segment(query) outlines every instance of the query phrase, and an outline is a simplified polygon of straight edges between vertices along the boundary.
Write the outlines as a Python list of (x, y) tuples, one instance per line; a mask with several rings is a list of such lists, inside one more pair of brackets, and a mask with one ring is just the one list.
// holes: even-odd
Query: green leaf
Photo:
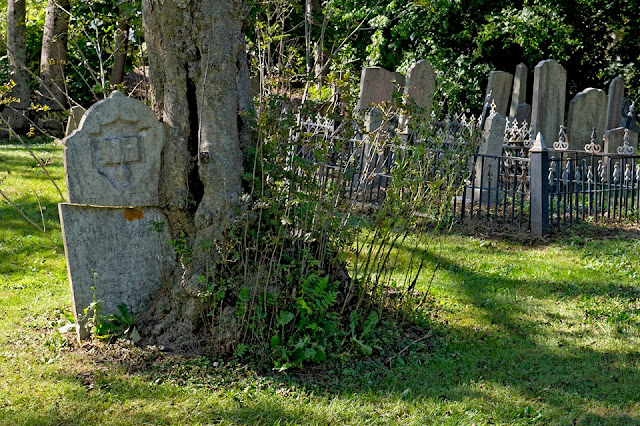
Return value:
[(290, 312), (286, 311), (281, 311), (276, 320), (276, 326), (280, 326), (282, 327), (286, 325), (293, 320), (294, 316), (294, 314)]

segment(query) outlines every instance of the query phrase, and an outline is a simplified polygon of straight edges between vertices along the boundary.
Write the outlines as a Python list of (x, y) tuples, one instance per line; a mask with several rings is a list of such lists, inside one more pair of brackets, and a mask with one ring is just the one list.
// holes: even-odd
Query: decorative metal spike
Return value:
[(593, 166), (589, 165), (587, 170), (587, 183), (592, 185), (594, 176), (593, 173), (592, 167)]
[(629, 129), (625, 127), (624, 140), (623, 145), (618, 147), (617, 150), (618, 154), (625, 155), (632, 155), (634, 152), (634, 148), (630, 146)]
[(572, 160), (569, 160), (566, 165), (564, 171), (563, 169), (562, 177), (562, 181), (565, 186), (568, 185), (569, 181), (570, 171), (571, 166), (570, 161)]
[(492, 99), (490, 108), (490, 112), (489, 115), (492, 115), (496, 113), (496, 109), (497, 107), (495, 103), (495, 100)]
[(628, 162), (625, 167), (624, 178), (624, 182), (625, 186), (629, 186), (631, 182), (632, 177), (630, 164)]
[(602, 160), (599, 160), (598, 163), (598, 175), (602, 184), (607, 182), (606, 170), (606, 166), (603, 164)]
[(618, 183), (620, 179), (620, 175), (619, 164), (617, 161), (614, 165), (614, 169), (612, 175), (614, 185)]
[(585, 145), (585, 151), (586, 151), (593, 154), (594, 153), (599, 153), (601, 150), (601, 146), (597, 144), (596, 143), (597, 136), (596, 132), (596, 128), (594, 127), (592, 131), (591, 137), (591, 141), (589, 144)]
[(576, 184), (577, 184), (581, 182), (582, 181), (582, 177), (581, 168), (578, 166), (575, 167), (574, 180)]
[(549, 167), (549, 171), (548, 178), (550, 188), (553, 188), (555, 180), (555, 175), (553, 167)]
[(561, 125), (560, 126), (559, 134), (558, 139), (558, 141), (553, 143), (554, 149), (559, 150), (567, 150), (568, 148), (568, 142), (566, 142), (566, 137), (565, 126)]

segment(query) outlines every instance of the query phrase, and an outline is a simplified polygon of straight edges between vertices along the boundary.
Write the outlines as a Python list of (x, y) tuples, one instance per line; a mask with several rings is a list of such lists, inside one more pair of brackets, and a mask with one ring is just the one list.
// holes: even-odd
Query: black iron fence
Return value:
[[(640, 156), (627, 150), (626, 154), (611, 154), (553, 149), (535, 145), (528, 135), (527, 123), (519, 127), (517, 123), (506, 129), (502, 156), (475, 154), (471, 157), (463, 155), (459, 157), (468, 173), (465, 179), (459, 179), (459, 189), (446, 210), (461, 220), (479, 220), (518, 226), (537, 235), (543, 235), (581, 221), (640, 220)], [(404, 144), (388, 144), (381, 147), (366, 141), (372, 136), (353, 131), (347, 137), (329, 123), (316, 120), (301, 123), (300, 129), (317, 140), (330, 145), (330, 153), (318, 166), (318, 184), (339, 187), (341, 198), (375, 207), (383, 201), (390, 184), (397, 158), (411, 144), (430, 143), (413, 135), (402, 139)], [(444, 145), (452, 147), (465, 143), (463, 128), (470, 125), (477, 130), (477, 121), (464, 119), (436, 122), (436, 130), (433, 134), (439, 148), (432, 150), (435, 157)], [(425, 178), (441, 179), (436, 169), (425, 172)], [(301, 146), (296, 155), (303, 157), (311, 155)]]

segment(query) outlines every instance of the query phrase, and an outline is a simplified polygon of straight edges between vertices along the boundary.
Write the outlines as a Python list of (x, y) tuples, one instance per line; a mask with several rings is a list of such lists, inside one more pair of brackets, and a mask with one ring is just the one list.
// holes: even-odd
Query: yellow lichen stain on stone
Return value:
[(135, 220), (141, 219), (144, 217), (144, 213), (143, 208), (126, 208), (124, 211), (124, 217), (127, 221), (131, 222)]

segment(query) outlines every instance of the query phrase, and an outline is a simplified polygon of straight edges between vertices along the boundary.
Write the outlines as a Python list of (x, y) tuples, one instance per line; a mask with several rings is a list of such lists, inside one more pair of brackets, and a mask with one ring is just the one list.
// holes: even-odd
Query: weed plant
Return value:
[[(217, 349), (234, 353), (237, 357), (267, 360), (267, 365), (280, 369), (363, 353), (385, 355), (400, 348), (392, 340), (383, 345), (379, 337), (424, 322), (429, 316), (431, 298), (427, 292), (417, 290), (417, 281), (433, 275), (437, 268), (425, 261), (422, 248), (437, 246), (438, 234), (423, 232), (427, 227), (446, 231), (451, 223), (450, 202), (458, 195), (469, 173), (468, 160), (477, 147), (479, 133), (474, 125), (454, 129), (430, 126), (428, 119), (418, 108), (400, 108), (402, 104), (380, 106), (381, 124), (375, 128), (366, 127), (362, 117), (346, 113), (344, 108), (336, 115), (328, 115), (330, 124), (318, 122), (316, 113), (324, 106), (307, 101), (296, 114), (288, 113), (289, 98), (273, 95), (257, 108), (255, 119), (256, 144), (250, 150), (251, 165), (244, 177), (246, 191), (233, 223), (220, 239), (195, 248), (209, 251), (212, 260), (205, 276), (200, 277), (207, 290), (203, 295), (206, 308), (205, 317)], [(394, 121), (400, 112), (408, 119), (420, 122), (410, 137), (397, 131)], [(396, 249), (406, 243), (417, 249), (402, 252)], [(396, 272), (399, 267), (405, 272), (400, 277)], [(227, 333), (232, 323), (232, 337)]]

